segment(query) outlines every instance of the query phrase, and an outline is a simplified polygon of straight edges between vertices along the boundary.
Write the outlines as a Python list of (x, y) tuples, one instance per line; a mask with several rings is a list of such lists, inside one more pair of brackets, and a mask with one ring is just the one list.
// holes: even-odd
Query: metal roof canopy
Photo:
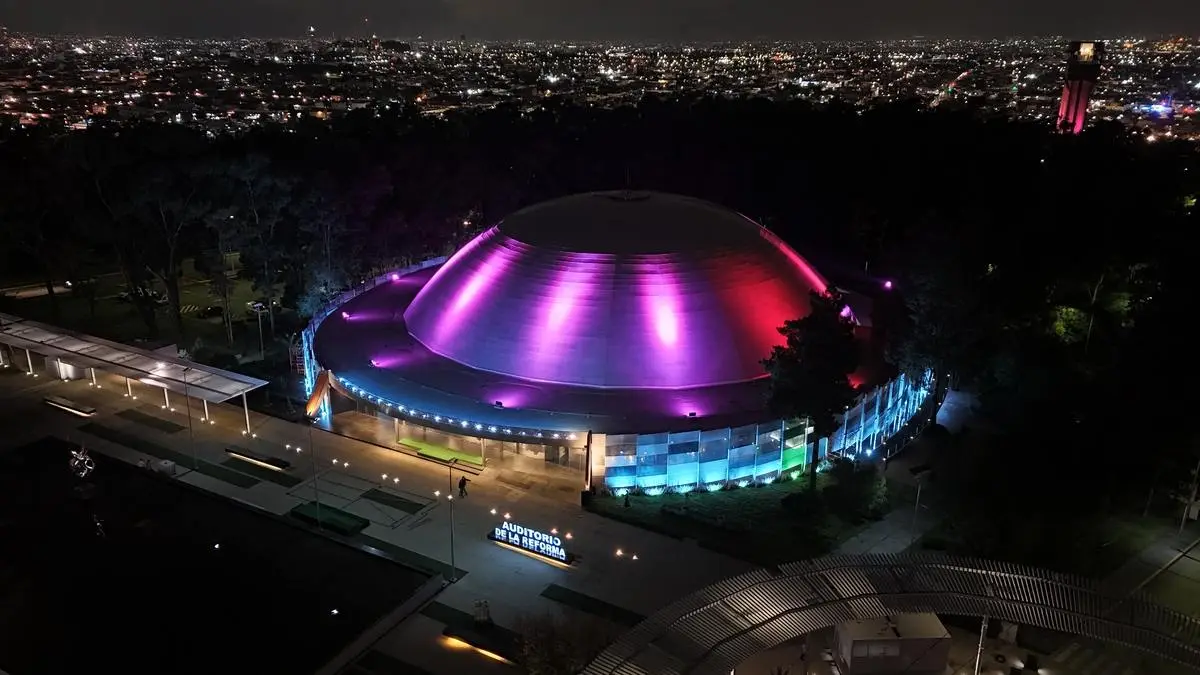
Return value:
[(61, 360), (71, 365), (98, 369), (214, 403), (222, 403), (265, 385), (267, 381), (207, 366), (174, 356), (165, 355), (5, 314), (0, 313), (0, 342)]
[(1158, 605), (1141, 590), (1126, 598), (1107, 595), (1096, 581), (1013, 564), (932, 553), (830, 556), (782, 565), (776, 570), (760, 569), (713, 584), (658, 611), (609, 646), (583, 671), (584, 675), (726, 675), (750, 657), (801, 635), (852, 620), (931, 612), (984, 617), (1045, 628), (1124, 645), (1200, 672), (1200, 620)]

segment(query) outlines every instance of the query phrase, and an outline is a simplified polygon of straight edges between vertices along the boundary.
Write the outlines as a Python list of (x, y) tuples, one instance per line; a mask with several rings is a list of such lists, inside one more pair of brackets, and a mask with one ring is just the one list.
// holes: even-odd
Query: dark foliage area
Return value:
[[(1190, 147), (1135, 138), (1121, 127), (1100, 125), (1078, 137), (1058, 136), (1045, 127), (907, 104), (860, 110), (848, 106), (707, 98), (667, 101), (648, 98), (638, 106), (604, 109), (552, 99), (532, 111), (507, 107), (435, 120), (407, 111), (358, 111), (339, 119), (216, 139), (178, 127), (96, 127), (79, 133), (11, 132), (0, 140), (0, 200), (5, 270), (52, 280), (84, 278), (96, 270), (120, 267), (131, 286), (162, 285), (178, 321), (178, 281), (181, 259), (213, 260), (236, 251), (261, 292), (304, 314), (363, 275), (433, 253), (448, 252), (517, 207), (585, 190), (633, 188), (677, 192), (712, 200), (757, 218), (835, 277), (868, 289), (892, 278), (896, 288), (877, 297), (874, 323), (887, 338), (891, 362), (911, 374), (931, 368), (979, 395), (983, 412), (1002, 435), (962, 460), (944, 493), (952, 506), (1001, 534), (989, 551), (1013, 551), (1007, 531), (1064, 519), (1029, 547), (1036, 548), (1076, 521), (1189, 490), (1196, 455), (1185, 392), (1196, 378), (1190, 331), (1192, 234), (1199, 223), (1200, 163)], [(826, 422), (847, 394), (834, 386), (810, 396), (805, 384), (775, 403)], [(850, 364), (832, 358), (828, 368), (803, 374), (807, 381), (825, 381)], [(808, 333), (812, 343), (837, 342), (832, 334)], [(141, 312), (153, 332), (156, 314), (149, 303)], [(804, 325), (788, 325), (784, 333), (801, 341)]]

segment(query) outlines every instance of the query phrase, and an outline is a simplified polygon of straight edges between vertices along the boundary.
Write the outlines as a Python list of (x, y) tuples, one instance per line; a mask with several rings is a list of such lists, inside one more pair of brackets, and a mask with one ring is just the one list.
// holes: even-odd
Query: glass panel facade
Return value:
[(664, 487), (667, 482), (668, 434), (663, 432), (658, 434), (642, 435), (637, 436), (637, 486), (644, 489), (651, 488)]
[(782, 429), (782, 421), (777, 421), (770, 424), (758, 425), (757, 436), (756, 479), (774, 479), (778, 477), (781, 467)]
[(637, 435), (611, 435), (607, 437), (605, 465), (605, 483), (612, 488), (629, 488), (636, 486), (637, 466)]
[(728, 456), (730, 433), (729, 427), (700, 433), (699, 467), (699, 482), (703, 484), (722, 483), (728, 480)]
[(605, 454), (605, 484), (611, 489), (642, 488), (653, 494), (666, 490), (688, 490), (729, 481), (748, 482), (773, 480), (783, 472), (804, 470), (809, 461), (820, 461), (831, 454), (871, 454), (905, 426), (920, 409), (926, 399), (932, 377), (928, 375), (917, 385), (902, 376), (867, 394), (842, 417), (842, 425), (831, 437), (818, 439), (812, 436), (806, 420), (788, 420), (713, 430), (634, 435), (608, 435)]
[(699, 430), (670, 434), (668, 446), (667, 481), (668, 487), (695, 486), (699, 480), (699, 457), (700, 435)]
[(784, 429), (784, 437), (781, 455), (781, 471), (803, 470), (808, 461), (807, 432), (807, 420), (792, 419), (785, 422)]

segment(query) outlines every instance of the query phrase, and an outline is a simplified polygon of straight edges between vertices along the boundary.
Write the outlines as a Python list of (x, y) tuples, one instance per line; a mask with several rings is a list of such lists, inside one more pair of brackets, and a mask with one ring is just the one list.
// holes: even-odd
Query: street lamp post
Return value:
[[(449, 503), (450, 529), (450, 558), (451, 568), (449, 581), (454, 584), (457, 580), (457, 571), (455, 555), (455, 534), (453, 482), (453, 466), (457, 459), (451, 459), (448, 465), (449, 487), (447, 495), (447, 499)], [(441, 491), (434, 491), (435, 497), (440, 497)]]
[(319, 486), (318, 482), (319, 476), (316, 447), (313, 441), (313, 435), (312, 428), (316, 422), (315, 416), (308, 418), (308, 436), (310, 455), (313, 468), (313, 476), (314, 502), (316, 508), (317, 522), (318, 529), (321, 529), (319, 492)]
[(188, 373), (192, 367), (185, 367), (183, 371), (183, 378), (185, 401), (185, 407), (188, 419), (189, 440), (193, 461), (193, 470), (198, 469), (198, 459), (196, 451), (193, 427), (192, 416), (190, 409), (190, 400), (187, 377)]
[[(450, 548), (451, 568), (449, 581), (453, 583), (457, 581), (457, 573), (455, 555), (454, 519), (453, 494), (447, 494), (447, 500), (449, 503), (450, 525)], [(434, 494), (436, 498), (440, 499), (441, 491), (435, 489)]]
[(261, 303), (255, 302), (250, 305), (251, 310), (256, 314), (258, 327), (258, 331), (260, 339), (260, 356), (264, 356), (265, 348), (265, 343), (263, 334), (262, 317), (263, 312), (268, 308), (264, 308)]
[(450, 582), (453, 583), (457, 581), (457, 571), (455, 557), (455, 544), (454, 540), (455, 530), (454, 516), (453, 497), (453, 493), (447, 496), (450, 504), (450, 540), (451, 562)]
[(911, 528), (912, 532), (912, 539), (910, 546), (916, 543), (918, 536), (918, 529), (917, 527), (921, 495), (924, 481), (918, 478), (918, 488), (914, 508)]
[(1196, 468), (1194, 472), (1192, 488), (1190, 494), (1190, 498), (1184, 506), (1179, 528), (1179, 535), (1182, 536), (1184, 528), (1192, 507), (1196, 500), (1198, 491), (1200, 488), (1200, 461), (1199, 459)]

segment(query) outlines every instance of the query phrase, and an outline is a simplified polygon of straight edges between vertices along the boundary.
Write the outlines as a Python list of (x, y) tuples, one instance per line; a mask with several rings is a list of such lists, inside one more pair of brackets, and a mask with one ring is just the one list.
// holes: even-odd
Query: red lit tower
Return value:
[(1066, 81), (1064, 87), (1057, 119), (1057, 128), (1064, 133), (1077, 134), (1081, 132), (1085, 123), (1090, 96), (1099, 77), (1104, 53), (1104, 46), (1102, 42), (1077, 42), (1071, 42), (1068, 55)]

